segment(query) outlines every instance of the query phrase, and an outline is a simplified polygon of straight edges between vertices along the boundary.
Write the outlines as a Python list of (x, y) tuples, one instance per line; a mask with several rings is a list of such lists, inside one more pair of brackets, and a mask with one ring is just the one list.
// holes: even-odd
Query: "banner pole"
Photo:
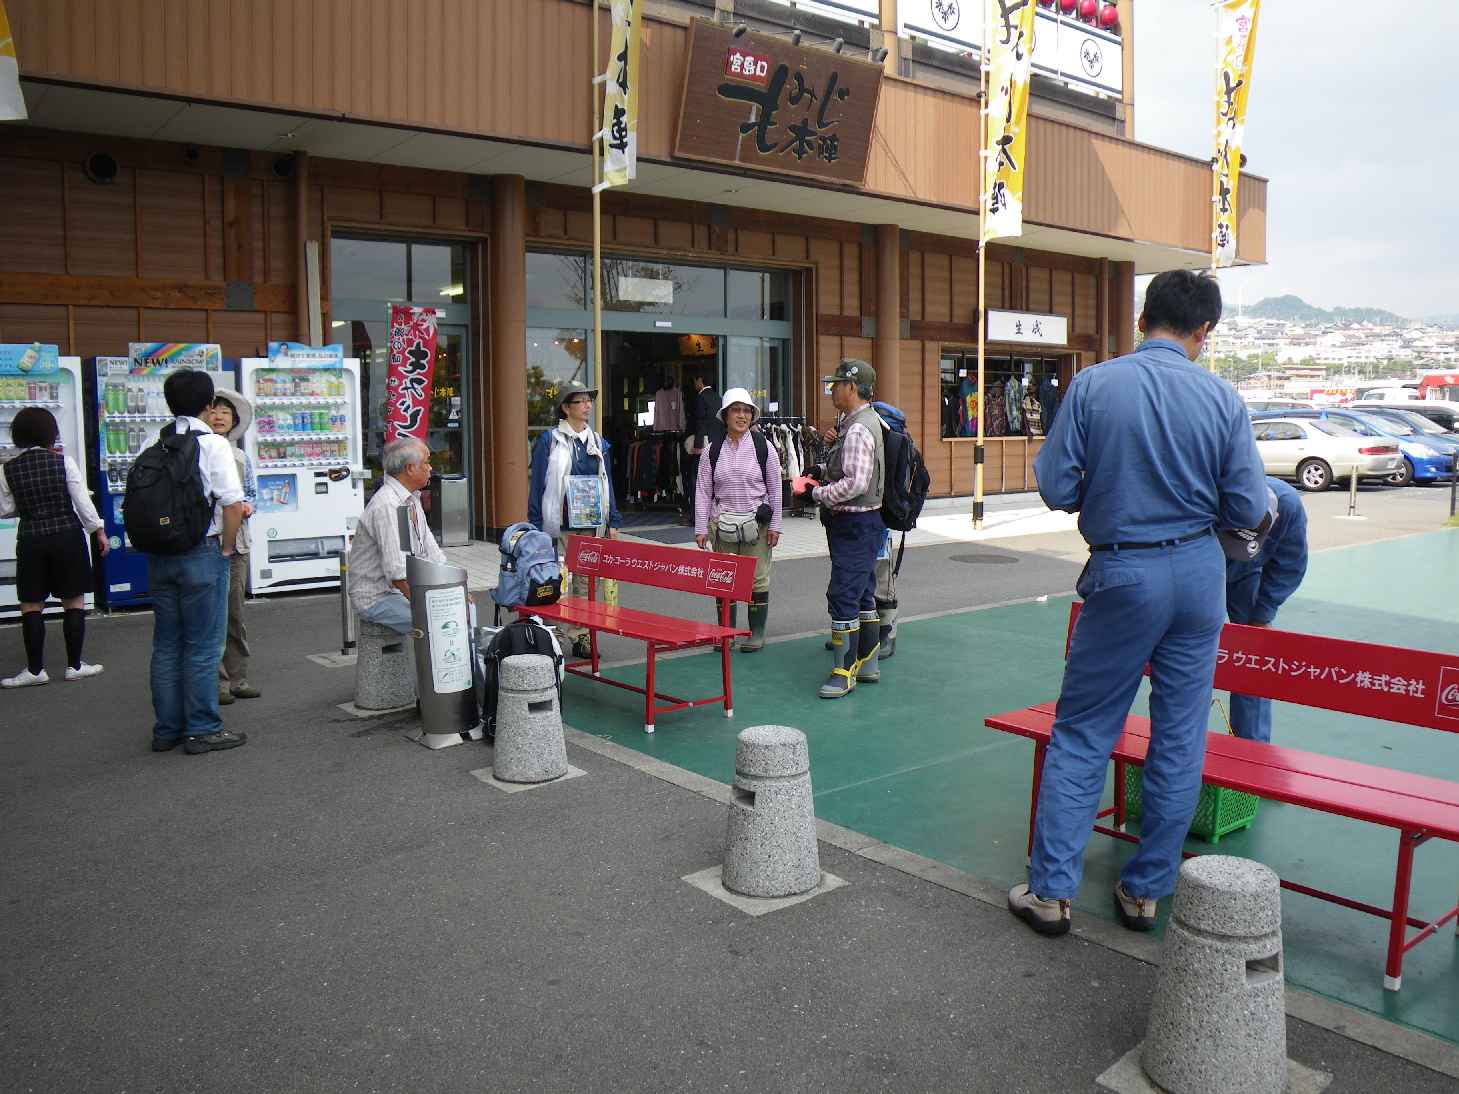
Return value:
[(984, 514), (984, 462), (985, 458), (984, 411), (986, 304), (986, 272), (988, 164), (988, 148), (990, 132), (990, 119), (988, 99), (988, 74), (989, 56), (992, 39), (992, 0), (984, 0), (984, 30), (980, 53), (980, 116), (978, 164), (979, 208), (978, 275), (977, 385), (976, 397), (977, 423), (974, 457), (974, 494), (972, 520), (974, 531), (982, 530)]
[(601, 162), (600, 133), (602, 126), (601, 102), (599, 90), (600, 59), (599, 0), (591, 0), (592, 42), (591, 72), (589, 85), (592, 101), (590, 114), (592, 155), (593, 289), (593, 386), (598, 387), (599, 395), (593, 403), (593, 430), (601, 436), (602, 428), (602, 406), (606, 380), (602, 354), (601, 263)]
[[(1210, 274), (1219, 285), (1217, 227), (1219, 218), (1220, 184), (1222, 173), (1220, 134), (1223, 122), (1221, 85), (1223, 68), (1221, 24), (1221, 5), (1218, 1), (1212, 5), (1217, 15), (1217, 66), (1213, 83), (1214, 91), (1213, 104), (1217, 127), (1216, 153), (1211, 160), (1212, 171), (1210, 223)], [(1217, 371), (1215, 334), (1213, 329), (1207, 335), (1206, 348), (1208, 368), (1214, 375)]]

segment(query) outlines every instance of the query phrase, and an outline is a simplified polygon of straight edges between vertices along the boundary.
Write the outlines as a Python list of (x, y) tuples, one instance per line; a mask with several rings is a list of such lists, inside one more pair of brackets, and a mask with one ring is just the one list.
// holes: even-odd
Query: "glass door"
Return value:
[(469, 335), (466, 326), (441, 324), (439, 328), (427, 441), (432, 453), (432, 465), (436, 473), (445, 476), (465, 475), (469, 473), (468, 463), (470, 422), (468, 391), (469, 371)]

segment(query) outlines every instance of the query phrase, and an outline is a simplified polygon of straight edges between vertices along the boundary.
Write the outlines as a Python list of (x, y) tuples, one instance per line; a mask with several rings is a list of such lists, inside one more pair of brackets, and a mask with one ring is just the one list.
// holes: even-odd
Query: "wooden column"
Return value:
[(496, 531), (527, 516), (528, 464), (526, 330), (526, 206), (524, 178), (516, 175), (498, 175), (492, 179), (491, 233), (489, 243), (490, 353), (492, 513), (487, 525)]
[(296, 283), (297, 339), (303, 343), (310, 344), (310, 318), (312, 307), (308, 285), (306, 247), (309, 236), (309, 158), (307, 152), (301, 151), (294, 154), (295, 209), (296, 221)]
[(899, 226), (893, 224), (877, 226), (876, 268), (877, 298), (875, 357), (873, 364), (877, 372), (876, 395), (881, 400), (900, 407), (900, 365), (901, 291), (900, 276), (901, 234)]
[(1135, 339), (1134, 292), (1134, 262), (1122, 261), (1112, 263), (1112, 282), (1115, 347), (1116, 354), (1121, 355), (1133, 352)]

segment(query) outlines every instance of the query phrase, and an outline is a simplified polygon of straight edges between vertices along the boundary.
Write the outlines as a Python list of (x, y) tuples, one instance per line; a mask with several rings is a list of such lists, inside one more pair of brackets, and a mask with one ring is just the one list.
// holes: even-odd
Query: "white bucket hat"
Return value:
[(251, 401), (238, 392), (221, 388), (214, 391), (214, 401), (221, 399), (229, 403), (234, 411), (235, 425), (226, 436), (230, 442), (238, 442), (252, 424), (254, 413)]
[(741, 387), (735, 387), (727, 390), (724, 394), (718, 416), (723, 422), (729, 408), (734, 404), (738, 403), (751, 406), (752, 414), (752, 424), (759, 416), (760, 412), (758, 407), (748, 390)]

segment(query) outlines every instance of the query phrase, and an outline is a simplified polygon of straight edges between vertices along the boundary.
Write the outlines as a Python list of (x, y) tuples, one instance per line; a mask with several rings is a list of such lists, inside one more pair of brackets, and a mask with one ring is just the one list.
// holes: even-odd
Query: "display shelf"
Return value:
[(0, 409), (20, 409), (26, 407), (40, 407), (50, 409), (62, 409), (63, 403), (59, 401), (52, 401), (21, 399), (0, 399)]
[(168, 422), (173, 421), (175, 416), (170, 414), (145, 414), (123, 413), (111, 413), (103, 411), (101, 416), (103, 420), (125, 424), (129, 422), (137, 423), (148, 422)]
[(254, 401), (258, 406), (313, 405), (341, 405), (348, 402), (347, 396), (255, 396)]
[(307, 443), (350, 440), (353, 435), (347, 432), (322, 432), (318, 433), (305, 431), (291, 432), (256, 433), (256, 440), (258, 444), (301, 443)]
[(338, 467), (347, 466), (354, 466), (347, 458), (292, 459), (272, 460), (260, 459), (255, 461), (257, 467), (262, 468)]

